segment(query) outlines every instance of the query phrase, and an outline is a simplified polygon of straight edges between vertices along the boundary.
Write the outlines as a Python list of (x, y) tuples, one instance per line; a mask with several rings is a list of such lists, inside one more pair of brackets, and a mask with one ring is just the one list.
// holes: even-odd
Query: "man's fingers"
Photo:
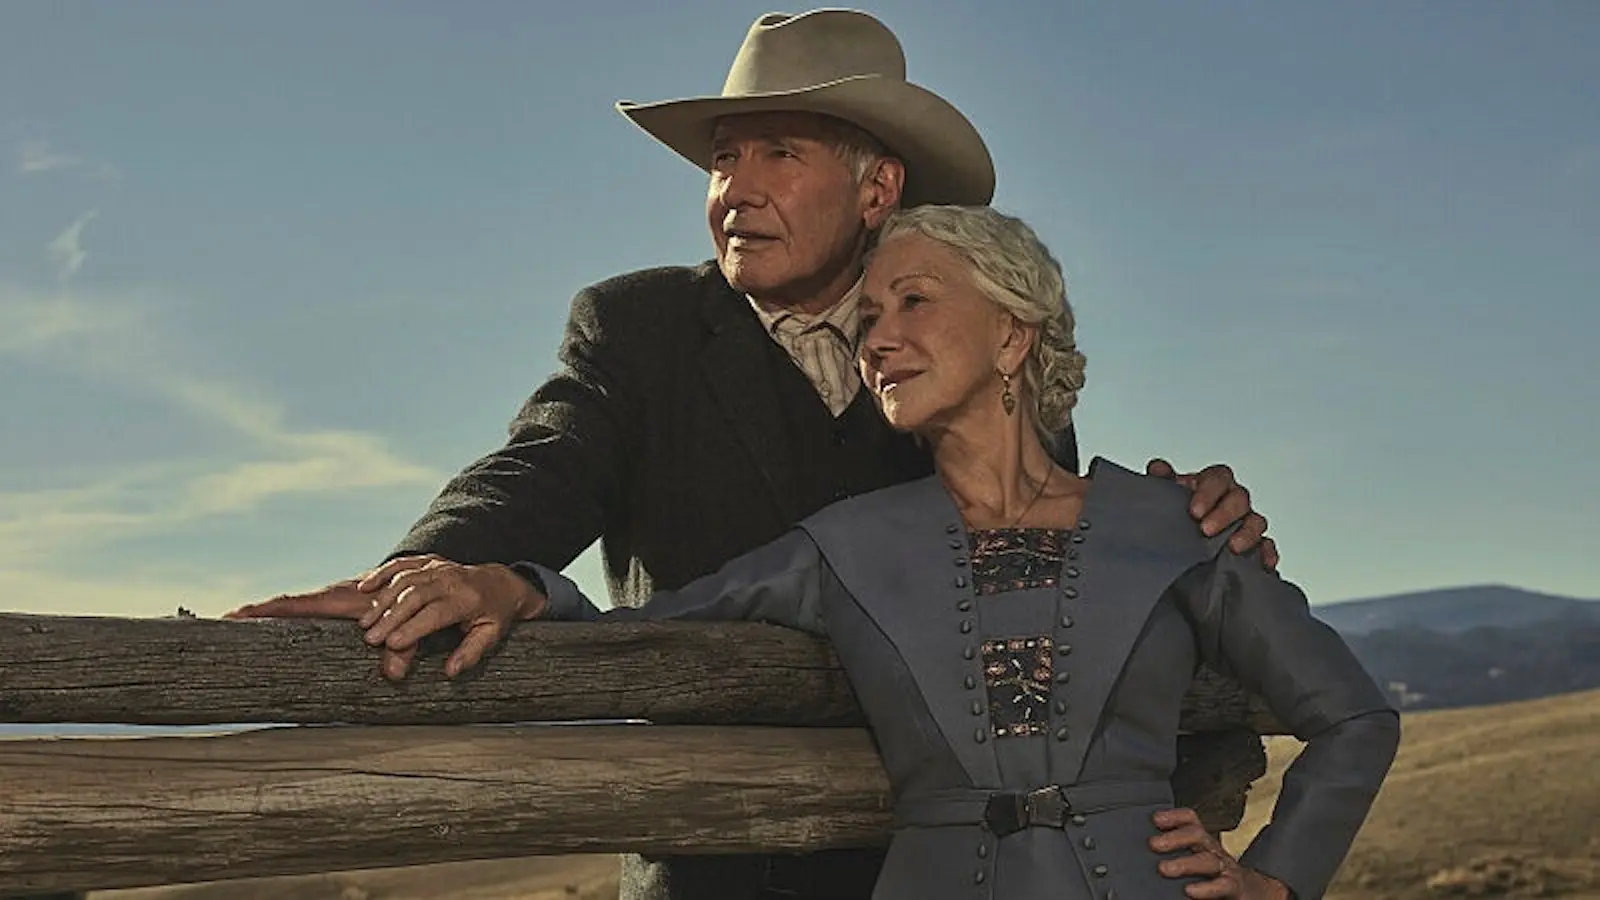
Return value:
[(390, 631), (383, 644), (391, 649), (400, 650), (414, 647), (422, 638), (461, 622), (465, 617), (460, 604), (452, 596), (444, 595), (426, 603), (398, 627)]
[(368, 599), (356, 590), (352, 580), (334, 584), (320, 590), (298, 594), (280, 595), (259, 603), (246, 605), (225, 614), (224, 618), (237, 619), (279, 617), (312, 618), (339, 618), (358, 619), (368, 607)]
[(1214, 878), (1224, 873), (1226, 868), (1223, 861), (1217, 854), (1201, 849), (1197, 849), (1193, 852), (1183, 856), (1163, 860), (1158, 864), (1162, 875), (1169, 878), (1198, 877)]
[(1225, 527), (1248, 512), (1250, 508), (1248, 492), (1237, 484), (1232, 471), (1228, 466), (1219, 464), (1207, 467), (1195, 476), (1190, 506), (1191, 516), (1202, 522), (1202, 528), (1208, 535), (1217, 533), (1220, 528), (1207, 527), (1212, 524), (1212, 516), (1219, 511), (1230, 511), (1234, 513), (1221, 522), (1221, 526)]
[(1185, 893), (1196, 900), (1217, 900), (1217, 898), (1237, 898), (1243, 896), (1243, 884), (1233, 871), (1229, 871), (1205, 881), (1185, 885)]
[(380, 605), (363, 617), (363, 623), (372, 618), (372, 611), (380, 613), (367, 629), (365, 638), (368, 643), (374, 645), (385, 644), (392, 633), (403, 626), (429, 606), (449, 601), (452, 594), (452, 585), (446, 582), (430, 582), (413, 583), (401, 588), (388, 606)]
[[(1229, 547), (1234, 553), (1243, 554), (1252, 551), (1264, 536), (1268, 523), (1264, 516), (1257, 513), (1247, 511), (1242, 516), (1239, 527), (1229, 541)], [(1231, 509), (1225, 512), (1220, 507), (1218, 512), (1213, 513), (1211, 519), (1219, 519), (1225, 515), (1231, 514)], [(1220, 527), (1225, 527), (1229, 523), (1223, 522)]]
[[(399, 598), (404, 596), (413, 601), (417, 599), (418, 590), (441, 580), (441, 568), (418, 568), (403, 570), (395, 574), (385, 584), (366, 596), (370, 599), (370, 608), (363, 615), (360, 621), (361, 627), (370, 629), (391, 617), (391, 613), (398, 612)], [(391, 628), (399, 624), (401, 620), (387, 621), (388, 627), (372, 638), (372, 643), (379, 643)]]
[(443, 559), (435, 555), (424, 555), (399, 557), (389, 561), (368, 573), (358, 580), (356, 586), (359, 591), (372, 592), (381, 589), (400, 573), (425, 567), (430, 562)]
[(1155, 477), (1170, 479), (1176, 478), (1177, 474), (1173, 466), (1166, 460), (1159, 458), (1153, 458), (1147, 462), (1146, 474)]
[(1260, 547), (1261, 559), (1264, 567), (1271, 571), (1277, 572), (1280, 561), (1280, 557), (1274, 540), (1269, 537), (1263, 537)]
[(1201, 821), (1199, 815), (1194, 809), (1186, 807), (1176, 807), (1159, 810), (1152, 814), (1152, 820), (1156, 827), (1164, 831), (1170, 830), (1187, 825), (1198, 825)]
[(1148, 840), (1151, 849), (1159, 853), (1167, 853), (1189, 848), (1202, 848), (1209, 847), (1211, 838), (1202, 825), (1196, 823), (1178, 827), (1153, 836)]
[(417, 652), (416, 646), (412, 646), (403, 650), (394, 650), (387, 647), (383, 649), (381, 666), (384, 676), (391, 681), (398, 681), (404, 679)]
[(469, 629), (457, 648), (448, 659), (445, 666), (446, 677), (454, 678), (462, 672), (479, 664), (485, 654), (495, 646), (503, 637), (504, 629), (500, 624), (491, 620), (484, 620), (475, 624)]

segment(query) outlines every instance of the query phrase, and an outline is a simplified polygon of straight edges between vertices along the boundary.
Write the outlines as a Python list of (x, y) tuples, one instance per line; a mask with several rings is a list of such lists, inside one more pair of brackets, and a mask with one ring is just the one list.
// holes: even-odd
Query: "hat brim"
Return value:
[(702, 170), (709, 170), (715, 121), (724, 116), (765, 112), (811, 112), (838, 117), (870, 132), (907, 165), (902, 207), (930, 204), (986, 205), (992, 200), (995, 184), (994, 165), (982, 138), (969, 121), (948, 102), (915, 84), (866, 74), (799, 90), (730, 97), (716, 96), (639, 104), (621, 100), (615, 107), (643, 130)]

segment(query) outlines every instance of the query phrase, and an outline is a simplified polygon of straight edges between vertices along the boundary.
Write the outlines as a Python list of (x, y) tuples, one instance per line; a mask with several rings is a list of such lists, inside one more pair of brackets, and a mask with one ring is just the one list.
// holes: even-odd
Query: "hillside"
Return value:
[(1395, 705), (1407, 711), (1497, 704), (1600, 688), (1600, 601), (1560, 597), (1504, 586), (1492, 585), (1433, 590), (1351, 601), (1314, 607), (1315, 615), (1339, 631), (1374, 678), (1385, 687)]
[(1387, 629), (1346, 637), (1353, 651), (1398, 707), (1405, 710), (1438, 709), (1512, 702), (1600, 688), (1600, 621), (1572, 617), (1514, 626), (1481, 626), (1453, 633), (1413, 628)]
[[(1407, 900), (1458, 896), (1600, 898), (1600, 757), (1600, 691), (1506, 705), (1411, 714), (1405, 716), (1403, 745), (1393, 771), (1328, 900)], [(1291, 739), (1274, 739), (1270, 748), (1271, 766), (1267, 778), (1254, 789), (1243, 826), (1227, 840), (1238, 851), (1261, 826), (1276, 799), (1278, 779), (1299, 748)]]
[(1555, 596), (1501, 585), (1481, 585), (1422, 591), (1320, 605), (1314, 608), (1316, 616), (1347, 636), (1389, 629), (1419, 628), (1444, 633), (1454, 633), (1481, 627), (1501, 627), (1512, 628), (1558, 619), (1569, 619), (1600, 623), (1600, 601)]

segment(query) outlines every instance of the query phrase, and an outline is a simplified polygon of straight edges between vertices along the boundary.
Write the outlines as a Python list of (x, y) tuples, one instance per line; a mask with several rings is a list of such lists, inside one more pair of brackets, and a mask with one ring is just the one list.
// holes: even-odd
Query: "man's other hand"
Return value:
[(1147, 462), (1146, 475), (1174, 480), (1193, 491), (1190, 513), (1200, 523), (1203, 533), (1211, 537), (1237, 522), (1241, 525), (1228, 542), (1234, 553), (1246, 553), (1259, 545), (1262, 561), (1266, 568), (1276, 571), (1280, 558), (1273, 539), (1265, 536), (1267, 519), (1252, 509), (1249, 491), (1237, 482), (1232, 469), (1224, 464), (1211, 465), (1197, 473), (1179, 474), (1166, 460), (1157, 458)]
[(1189, 855), (1164, 860), (1158, 864), (1161, 875), (1170, 878), (1198, 877), (1206, 880), (1184, 885), (1186, 895), (1197, 900), (1216, 900), (1220, 898), (1236, 898), (1240, 900), (1291, 900), (1292, 894), (1282, 882), (1244, 866), (1225, 850), (1217, 838), (1205, 830), (1196, 811), (1186, 808), (1157, 811), (1153, 816), (1153, 823), (1162, 832), (1148, 839), (1151, 849), (1162, 855), (1188, 849)]

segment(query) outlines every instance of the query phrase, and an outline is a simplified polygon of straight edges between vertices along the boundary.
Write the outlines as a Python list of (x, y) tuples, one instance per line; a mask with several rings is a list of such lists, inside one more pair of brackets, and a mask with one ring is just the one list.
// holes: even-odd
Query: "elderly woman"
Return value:
[(1046, 444), (1068, 421), (1085, 371), (1058, 264), (1026, 225), (987, 208), (923, 207), (896, 214), (885, 227), (864, 279), (859, 359), (861, 374), (890, 424), (920, 436), (934, 453), (935, 476), (837, 503), (800, 524), (792, 533), (677, 591), (659, 593), (643, 607), (599, 614), (570, 581), (548, 569), (525, 567), (549, 599), (530, 616), (557, 619), (752, 619), (803, 629), (832, 640), (872, 727), (892, 784), (896, 827), (875, 900), (983, 897), (1005, 900), (1152, 900), (1186, 897), (1186, 880), (1162, 877), (1151, 814), (1170, 807), (1179, 706), (1198, 663), (1208, 661), (1257, 691), (1308, 746), (1287, 772), (1274, 817), (1235, 866), (1245, 897), (1321, 897), (1366, 814), (1398, 746), (1398, 716), (1337, 635), (1310, 615), (1301, 591), (1196, 529), (1184, 488), (1095, 459), (1085, 477), (1056, 467)]

